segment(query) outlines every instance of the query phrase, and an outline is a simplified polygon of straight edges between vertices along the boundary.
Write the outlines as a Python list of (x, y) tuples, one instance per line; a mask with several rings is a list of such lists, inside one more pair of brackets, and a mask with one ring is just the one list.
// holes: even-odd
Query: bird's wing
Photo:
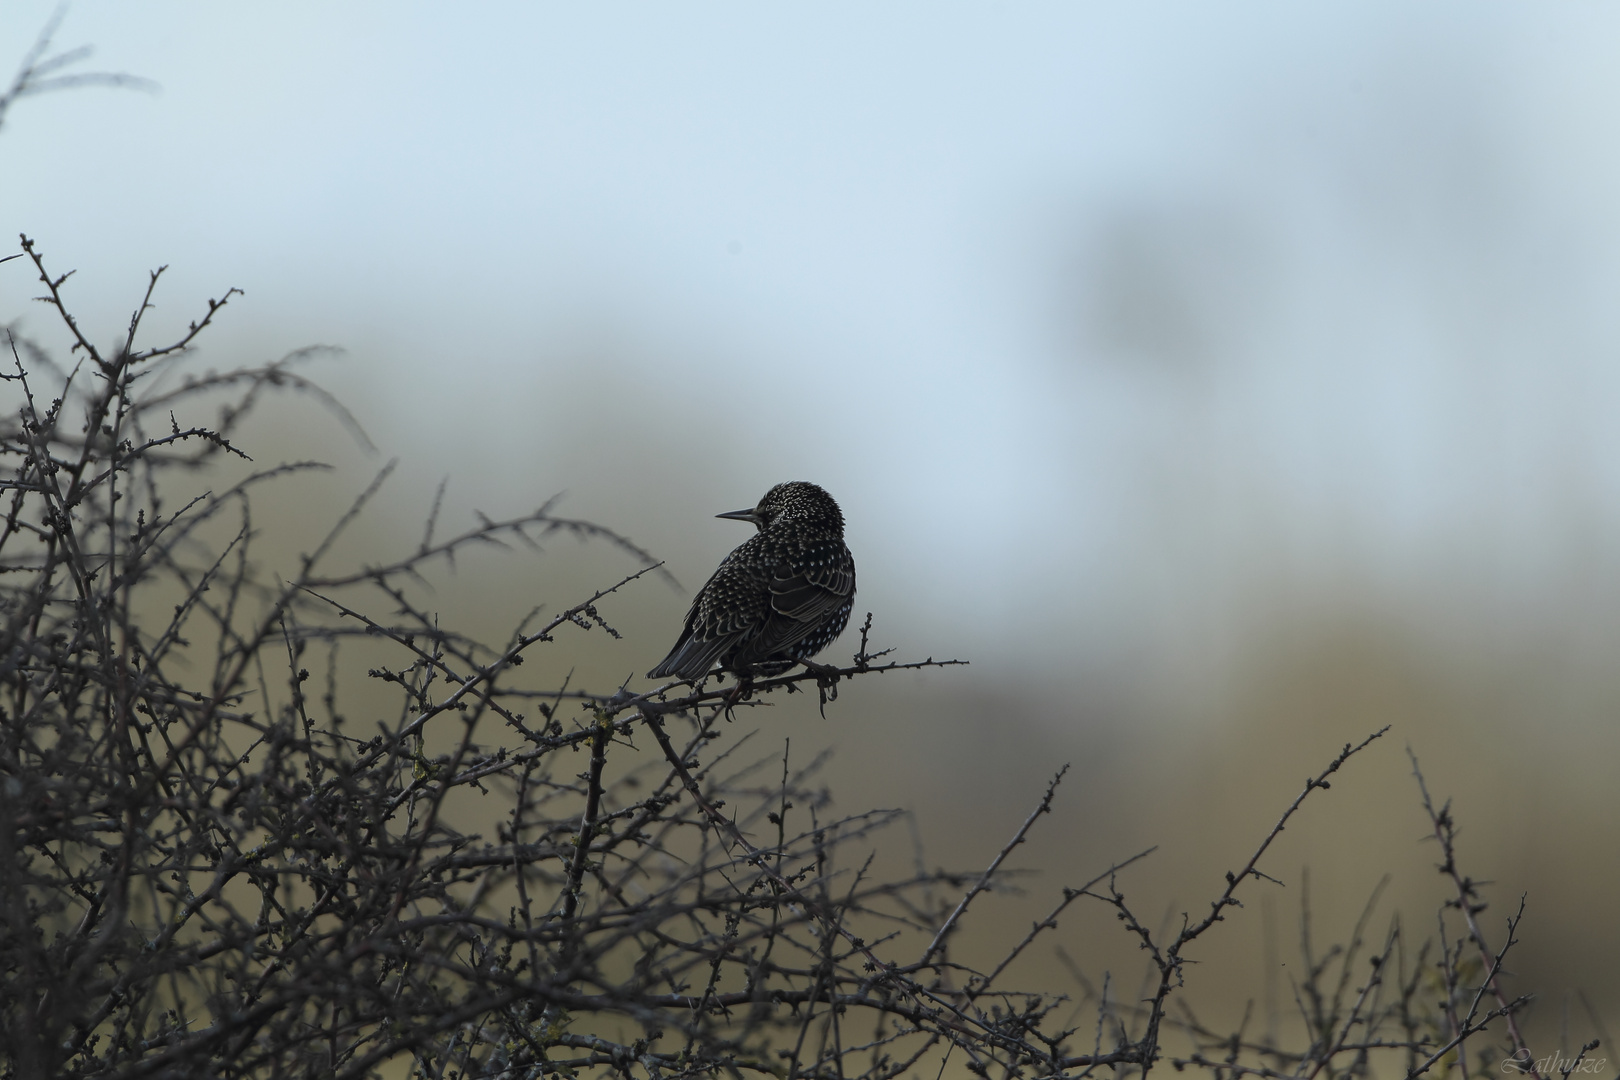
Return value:
[(854, 562), (841, 541), (831, 541), (816, 545), (793, 560), (792, 566), (785, 562), (777, 567), (770, 582), (770, 612), (763, 627), (748, 641), (747, 654), (750, 662), (767, 659), (796, 643), (814, 631), (853, 595), (855, 584)]
[(728, 561), (722, 564), (699, 591), (687, 615), (683, 633), (667, 657), (649, 673), (649, 678), (677, 677), (695, 679), (707, 673), (727, 649), (755, 629), (760, 615), (735, 602), (735, 597), (758, 590), (758, 583), (748, 583), (744, 569)]

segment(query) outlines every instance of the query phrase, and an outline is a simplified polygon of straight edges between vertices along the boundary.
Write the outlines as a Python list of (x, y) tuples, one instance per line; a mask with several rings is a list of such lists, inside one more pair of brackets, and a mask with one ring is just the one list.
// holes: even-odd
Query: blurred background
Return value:
[[(982, 867), (1022, 820), (1057, 764), (1074, 763), (1056, 810), (1016, 860), (1041, 872), (973, 911), (962, 947), (1002, 950), (1069, 885), (1152, 843), (1161, 849), (1124, 884), (1149, 913), (1202, 912), (1305, 781), (1345, 743), (1394, 725), (1282, 838), (1269, 870), (1287, 883), (1213, 933), (1188, 989), (1216, 1026), (1238, 1022), (1246, 996), (1287, 1018), (1301, 895), (1310, 894), (1317, 944), (1342, 939), (1383, 874), (1375, 937), (1396, 913), (1421, 937), (1444, 893), (1404, 747), (1417, 755), (1437, 797), (1455, 799), (1467, 872), (1490, 881), (1489, 933), (1527, 893), (1514, 987), (1541, 991), (1531, 1026), (1548, 1047), (1620, 1029), (1620, 805), (1612, 788), (1620, 746), (1620, 64), (1620, 10), (1591, 4), (1141, 4), (686, 6), (82, 3), (68, 11), (55, 47), (96, 46), (88, 69), (143, 75), (157, 91), (85, 89), (21, 101), (0, 129), (0, 235), (36, 238), (92, 337), (114, 339), (156, 265), (167, 264), (152, 335), (174, 333), (231, 285), (246, 290), (203, 341), (203, 363), (223, 368), (323, 342), (346, 352), (307, 371), (350, 406), (378, 449), (369, 453), (317, 409), (270, 414), (243, 445), (260, 461), (318, 457), (343, 466), (275, 503), (290, 559), (392, 457), (401, 465), (352, 545), (362, 561), (414, 543), (440, 479), (449, 477), (445, 524), (517, 515), (562, 492), (558, 511), (616, 528), (667, 560), (683, 589), (648, 579), (608, 611), (627, 638), (567, 662), (604, 688), (645, 671), (668, 650), (692, 592), (745, 531), (711, 515), (750, 504), (781, 479), (817, 480), (844, 506), (875, 642), (908, 658), (964, 656), (972, 667), (864, 680), (821, 717), (800, 699), (745, 718), (764, 752), (836, 750), (827, 780), (841, 807), (908, 806), (929, 863)], [(446, 616), (502, 636), (535, 603), (565, 606), (634, 567), (624, 555), (573, 545), (463, 563), (438, 593)], [(1079, 915), (1057, 942), (1086, 973), (1137, 977), (1141, 960), (1111, 919)], [(59, 345), (25, 259), (0, 265), (0, 318)], [(0, 65), (19, 61), (55, 8), (14, 0), (0, 8)], [(1067, 968), (1043, 953), (1024, 981), (1061, 986)]]

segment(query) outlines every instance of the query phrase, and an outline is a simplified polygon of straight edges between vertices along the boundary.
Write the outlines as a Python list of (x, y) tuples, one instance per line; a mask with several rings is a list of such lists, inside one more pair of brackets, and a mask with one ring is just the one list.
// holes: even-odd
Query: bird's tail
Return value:
[(683, 679), (695, 680), (707, 674), (733, 640), (728, 637), (715, 640), (698, 638), (694, 636), (680, 641), (663, 661), (648, 673), (648, 677), (654, 679), (673, 677)]

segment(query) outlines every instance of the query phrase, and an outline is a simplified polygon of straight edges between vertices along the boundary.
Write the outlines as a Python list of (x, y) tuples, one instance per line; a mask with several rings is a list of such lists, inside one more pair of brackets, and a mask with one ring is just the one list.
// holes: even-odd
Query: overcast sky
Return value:
[[(673, 555), (684, 580), (698, 582), (735, 533), (690, 533), (784, 478), (817, 479), (846, 505), (867, 598), (970, 629), (980, 656), (1029, 625), (1046, 629), (1038, 654), (1170, 651), (1231, 629), (1258, 600), (1347, 589), (1430, 590), (1439, 608), (1536, 614), (1546, 596), (1613, 590), (1620, 503), (1620, 155), (1620, 14), (1600, 4), (461, 5), (82, 3), (69, 10), (55, 46), (96, 45), (87, 69), (131, 72), (159, 83), (158, 93), (89, 89), (21, 101), (0, 133), (0, 237), (27, 231), (66, 269), (87, 324), (106, 337), (123, 323), (151, 266), (172, 266), (160, 314), (177, 326), (228, 284), (247, 291), (209, 343), (211, 363), (260, 358), (318, 340), (350, 349), (342, 384), (385, 454), (472, 486), (485, 508), (521, 510), (551, 493)], [(0, 63), (20, 58), (53, 6), (12, 0), (0, 9)], [(43, 326), (22, 260), (0, 265), (0, 317)]]

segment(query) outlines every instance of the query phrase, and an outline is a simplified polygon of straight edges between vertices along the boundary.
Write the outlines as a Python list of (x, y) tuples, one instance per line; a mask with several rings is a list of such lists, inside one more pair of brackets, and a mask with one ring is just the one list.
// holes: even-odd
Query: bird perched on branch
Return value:
[(832, 496), (815, 484), (797, 481), (779, 484), (769, 490), (753, 509), (721, 513), (717, 517), (754, 523), (759, 532), (730, 553), (695, 597), (682, 633), (669, 655), (648, 676), (696, 679), (708, 673), (718, 660), (725, 670), (777, 674), (821, 651), (844, 630), (853, 606), (856, 568), (843, 538), (843, 516)]

